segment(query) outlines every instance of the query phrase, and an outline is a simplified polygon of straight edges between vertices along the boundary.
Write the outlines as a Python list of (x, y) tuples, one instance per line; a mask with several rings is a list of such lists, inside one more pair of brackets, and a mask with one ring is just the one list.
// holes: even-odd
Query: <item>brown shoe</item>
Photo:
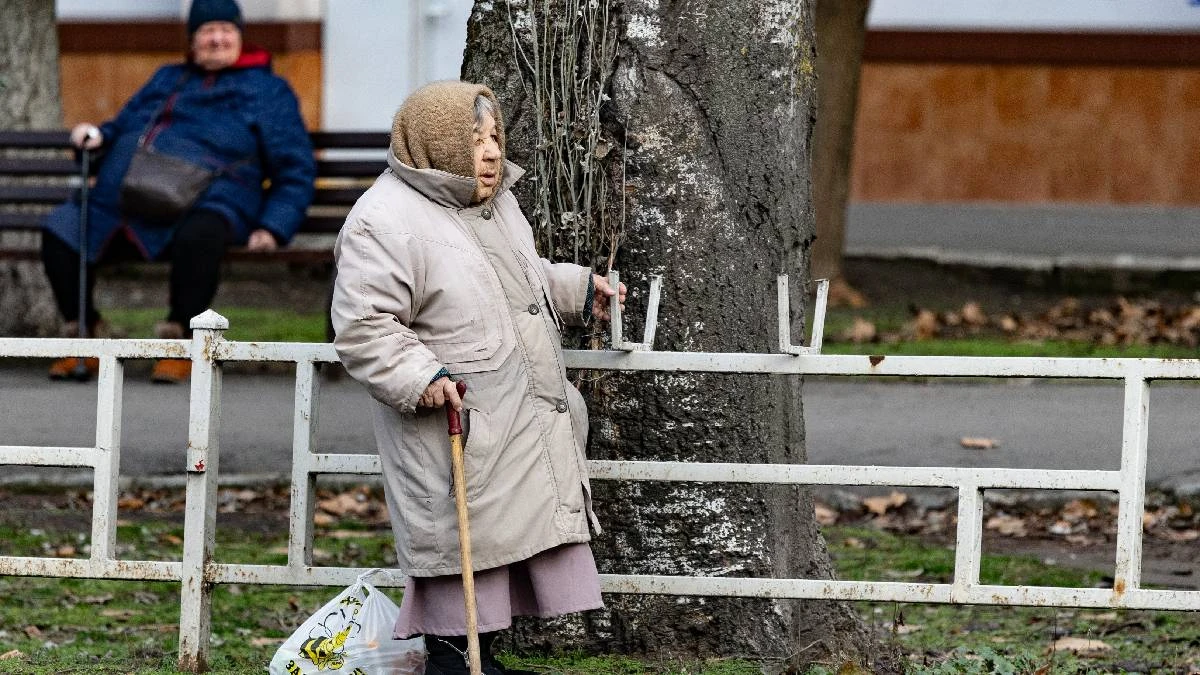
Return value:
[[(48, 376), (52, 381), (71, 380), (85, 382), (96, 376), (99, 371), (99, 359), (94, 357), (82, 358), (82, 368), (79, 367), (81, 359), (76, 357), (68, 357), (55, 360), (51, 365), (48, 372)], [(112, 331), (107, 322), (101, 320), (91, 326), (88, 334), (90, 338), (104, 338), (111, 337)], [(77, 338), (79, 334), (79, 325), (76, 320), (63, 324), (60, 330), (60, 336), (66, 338)]]
[[(51, 380), (73, 380), (85, 382), (98, 374), (100, 365), (99, 359), (90, 357), (86, 358), (69, 357), (56, 360), (51, 364), (48, 375)], [(82, 359), (83, 368), (78, 370), (78, 365)]]
[(191, 361), (184, 359), (161, 359), (155, 362), (151, 375), (151, 381), (158, 383), (174, 384), (187, 381), (190, 377), (191, 365)]

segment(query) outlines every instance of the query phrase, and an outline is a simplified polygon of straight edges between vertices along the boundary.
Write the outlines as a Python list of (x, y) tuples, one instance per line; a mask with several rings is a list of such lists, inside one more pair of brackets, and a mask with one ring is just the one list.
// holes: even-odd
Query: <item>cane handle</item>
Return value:
[[(448, 434), (451, 436), (462, 434), (461, 418), (459, 412), (448, 403), (445, 407), (447, 416), (448, 426)], [(460, 398), (464, 397), (467, 390), (467, 383), (460, 381), (456, 383), (457, 392)]]

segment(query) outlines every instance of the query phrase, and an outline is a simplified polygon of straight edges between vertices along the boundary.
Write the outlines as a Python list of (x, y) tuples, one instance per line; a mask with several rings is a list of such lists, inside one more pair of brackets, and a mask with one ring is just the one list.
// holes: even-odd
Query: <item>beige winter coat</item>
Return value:
[(469, 206), (475, 180), (435, 169), (413, 169), (389, 153), (389, 168), (357, 202), (340, 233), (335, 250), (337, 273), (332, 310), (336, 350), (350, 375), (365, 385), (375, 400), (374, 422), (398, 556), (398, 567), (412, 576), (447, 575), (461, 571), (445, 412), (415, 409), (416, 401), (442, 367), (469, 386), (464, 405), (466, 477), (475, 569), (486, 569), (518, 561), (560, 544), (589, 541), (589, 522), (596, 529), (585, 465), (587, 414), (581, 395), (566, 379), (557, 322), (582, 323), (591, 271), (573, 264), (551, 264), (537, 255), (531, 230), (509, 189), (523, 171), (507, 162), (498, 194), (489, 204)]

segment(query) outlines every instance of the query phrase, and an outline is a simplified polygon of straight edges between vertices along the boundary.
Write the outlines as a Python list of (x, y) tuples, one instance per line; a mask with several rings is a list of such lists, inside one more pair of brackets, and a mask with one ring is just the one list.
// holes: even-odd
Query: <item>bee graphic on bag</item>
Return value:
[[(363, 601), (351, 596), (341, 601), (345, 608), (331, 614), (310, 633), (310, 637), (301, 644), (300, 654), (317, 666), (318, 670), (338, 670), (343, 667), (345, 660), (344, 647), (347, 640), (361, 630), (361, 625), (355, 620)], [(347, 611), (350, 607), (354, 608), (347, 617)]]
[(348, 625), (345, 629), (332, 636), (320, 636), (306, 640), (302, 644), (300, 650), (302, 655), (314, 663), (319, 670), (329, 669), (334, 670), (340, 669), (344, 663), (342, 648), (352, 628)]

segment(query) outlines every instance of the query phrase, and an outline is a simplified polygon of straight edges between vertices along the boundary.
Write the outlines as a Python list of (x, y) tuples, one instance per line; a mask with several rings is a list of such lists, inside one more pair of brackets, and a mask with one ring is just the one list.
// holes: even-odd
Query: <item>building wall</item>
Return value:
[[(179, 21), (149, 21), (130, 22), (59, 22), (60, 76), (64, 125), (70, 126), (80, 122), (101, 122), (114, 116), (120, 108), (149, 78), (158, 67), (183, 60), (187, 41), (184, 29)], [(321, 28), (319, 22), (287, 22), (247, 23), (244, 40), (267, 48), (272, 53), (274, 71), (289, 81), (300, 101), (302, 114), (309, 129), (322, 127), (322, 85)]]
[(1200, 63), (1193, 35), (1010, 35), (980, 34), (890, 35), (870, 33), (861, 84), (853, 160), (852, 199), (858, 201), (925, 202), (1049, 202), (1191, 206), (1200, 205)]

